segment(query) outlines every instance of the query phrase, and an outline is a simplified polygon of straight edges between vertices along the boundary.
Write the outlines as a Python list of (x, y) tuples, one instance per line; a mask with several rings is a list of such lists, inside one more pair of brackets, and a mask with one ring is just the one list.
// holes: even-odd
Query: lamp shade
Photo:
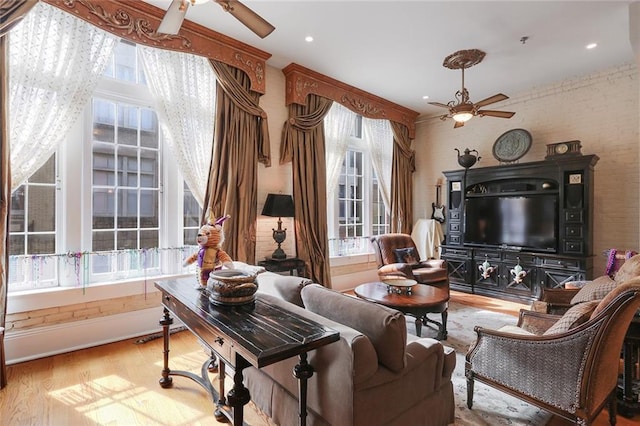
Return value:
[(274, 217), (294, 217), (294, 207), (293, 200), (291, 195), (277, 194), (268, 194), (262, 211), (262, 215)]

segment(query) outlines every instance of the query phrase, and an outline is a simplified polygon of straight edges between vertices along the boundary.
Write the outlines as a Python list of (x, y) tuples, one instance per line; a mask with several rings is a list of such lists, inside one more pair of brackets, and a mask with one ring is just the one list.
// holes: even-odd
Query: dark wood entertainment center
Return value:
[[(592, 233), (593, 223), (593, 181), (594, 167), (599, 159), (597, 155), (568, 155), (540, 161), (443, 172), (447, 179), (447, 204), (446, 243), (442, 247), (442, 258), (447, 259), (451, 288), (457, 290), (501, 298), (528, 302), (539, 297), (542, 289), (560, 287), (566, 282), (592, 279), (593, 259)], [(498, 205), (498, 198), (507, 204), (518, 199), (525, 200), (527, 208), (523, 216), (518, 216), (518, 208), (525, 204), (516, 202), (512, 213), (518, 229), (515, 236), (508, 230), (485, 244), (464, 228), (479, 228), (480, 218), (466, 217), (465, 204), (474, 205), (485, 203), (492, 206)], [(496, 243), (500, 238), (512, 238), (524, 242), (513, 245)], [(527, 240), (530, 228), (543, 235)], [(542, 219), (539, 214), (544, 207), (544, 217), (552, 220)], [(544, 199), (551, 202), (540, 206)], [(500, 216), (494, 211), (494, 218)]]

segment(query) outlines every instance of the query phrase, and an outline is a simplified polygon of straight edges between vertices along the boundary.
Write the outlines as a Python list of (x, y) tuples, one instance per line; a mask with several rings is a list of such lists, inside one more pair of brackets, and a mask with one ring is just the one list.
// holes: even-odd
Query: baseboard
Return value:
[[(5, 331), (5, 353), (7, 365), (13, 364), (114, 342), (144, 335), (161, 332), (159, 322), (163, 311), (159, 308), (151, 308), (109, 316), (37, 328), (31, 330)], [(175, 319), (173, 327), (182, 326), (179, 321)]]

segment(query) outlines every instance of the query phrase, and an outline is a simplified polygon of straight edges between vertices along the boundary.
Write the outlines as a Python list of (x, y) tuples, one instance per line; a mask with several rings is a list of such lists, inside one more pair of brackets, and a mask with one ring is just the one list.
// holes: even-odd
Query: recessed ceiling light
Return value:
[(312, 36), (306, 36), (305, 39), (306, 42), (313, 42), (313, 40), (314, 40)]
[(424, 95), (423, 97), (422, 95), (422, 99), (427, 100), (425, 99), (429, 99), (429, 96), (428, 95)]
[(589, 43), (591, 44), (587, 44), (586, 47), (588, 49), (593, 49), (597, 47), (597, 43)]

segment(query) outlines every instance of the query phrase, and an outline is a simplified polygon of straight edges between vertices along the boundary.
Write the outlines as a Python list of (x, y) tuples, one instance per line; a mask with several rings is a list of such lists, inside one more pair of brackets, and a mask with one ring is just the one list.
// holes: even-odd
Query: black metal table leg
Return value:
[(247, 404), (251, 399), (249, 390), (244, 386), (242, 370), (250, 365), (245, 359), (238, 355), (235, 367), (234, 380), (234, 387), (228, 392), (227, 397), (228, 404), (233, 408), (233, 420), (234, 426), (243, 426), (243, 406)]
[(168, 365), (169, 355), (169, 327), (173, 324), (173, 320), (168, 309), (164, 307), (163, 312), (163, 317), (159, 322), (163, 329), (163, 342), (164, 346), (163, 351), (163, 365), (162, 376), (159, 383), (162, 388), (168, 388), (172, 386), (172, 379), (170, 376), (170, 370)]
[(225, 379), (225, 365), (223, 361), (219, 359), (218, 364), (218, 400), (216, 403), (216, 409), (214, 413), (216, 420), (221, 421), (226, 417), (223, 409), (226, 404), (225, 393), (225, 387), (224, 383)]
[(448, 311), (446, 308), (441, 314), (442, 320), (441, 327), (440, 325), (438, 336), (438, 340), (446, 340), (448, 336), (447, 327)]
[(302, 426), (306, 426), (307, 408), (307, 380), (312, 377), (314, 370), (312, 366), (307, 361), (307, 353), (303, 353), (299, 355), (299, 363), (294, 368), (294, 376), (298, 379), (299, 393), (299, 424)]

